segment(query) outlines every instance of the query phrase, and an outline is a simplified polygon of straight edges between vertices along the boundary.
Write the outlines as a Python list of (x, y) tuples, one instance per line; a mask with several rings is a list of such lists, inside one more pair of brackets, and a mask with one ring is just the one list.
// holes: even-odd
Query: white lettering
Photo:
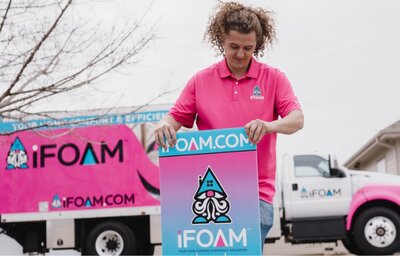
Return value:
[(176, 148), (179, 151), (186, 151), (188, 148), (188, 141), (183, 138), (179, 138), (181, 139), (177, 139)]
[[(233, 148), (237, 146), (238, 146), (239, 142), (239, 141), (238, 137), (234, 134), (229, 134), (226, 138), (226, 145), (231, 148)], [(232, 137), (234, 141), (232, 144), (230, 141), (230, 140)]]
[(248, 137), (243, 134), (241, 134), (239, 135), (240, 141), (240, 145), (242, 148), (244, 144), (249, 144), (249, 140)]
[[(197, 151), (208, 150), (222, 150), (228, 148), (235, 148), (248, 146), (250, 142), (245, 134), (236, 134), (232, 133), (227, 135), (223, 134), (218, 135), (214, 137), (215, 136), (202, 137), (178, 138), (175, 146), (175, 150), (179, 152)], [(163, 153), (170, 151), (167, 144), (167, 149), (162, 148)]]
[(218, 148), (222, 149), (226, 147), (225, 145), (221, 145), (219, 144), (219, 140), (220, 138), (224, 138), (226, 136), (222, 135), (218, 135), (215, 140), (215, 143), (217, 147)]
[(247, 235), (246, 230), (247, 229), (243, 228), (240, 233), (239, 235), (236, 235), (233, 229), (229, 229), (229, 246), (233, 246), (233, 240), (237, 243), (239, 243), (242, 239), (242, 244), (243, 246), (247, 246)]
[(249, 99), (256, 100), (263, 100), (264, 98), (264, 96), (254, 95), (249, 97), (251, 98)]
[(188, 245), (188, 241), (192, 241), (196, 239), (195, 238), (194, 236), (188, 236), (191, 234), (195, 234), (195, 230), (184, 230), (183, 233), (183, 246), (186, 248)]
[(247, 232), (245, 227), (238, 234), (232, 229), (227, 230), (228, 234), (224, 234), (224, 229), (218, 229), (216, 234), (208, 229), (202, 229), (198, 231), (194, 230), (183, 230), (183, 232), (178, 231), (178, 248), (187, 248), (189, 241), (195, 241), (198, 246), (204, 248), (224, 246), (225, 247), (233, 247), (237, 244), (246, 247), (247, 245)]
[(195, 140), (195, 138), (192, 138), (190, 142), (190, 146), (188, 150), (192, 150), (193, 149), (198, 150), (199, 148)]
[(203, 149), (203, 146), (207, 148), (207, 147), (211, 149), (212, 147), (212, 138), (210, 137), (206, 138), (208, 139), (206, 140), (205, 141), (203, 137), (200, 137), (199, 142), (200, 146), (199, 144), (200, 148), (198, 149), (201, 150)]
[(178, 248), (182, 248), (182, 234), (181, 236), (180, 232), (178, 232)]
[[(211, 231), (206, 229), (204, 229), (199, 231), (196, 237), (196, 240), (199, 246), (204, 248), (205, 247), (210, 247), (212, 244), (214, 239), (213, 235)], [(208, 237), (208, 242), (204, 243), (203, 242), (201, 238), (203, 234), (206, 234)]]

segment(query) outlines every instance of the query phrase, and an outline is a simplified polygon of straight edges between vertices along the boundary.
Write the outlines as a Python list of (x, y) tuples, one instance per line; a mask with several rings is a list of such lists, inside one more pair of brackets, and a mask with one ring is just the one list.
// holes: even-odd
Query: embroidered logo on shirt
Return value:
[(261, 91), (258, 85), (255, 85), (253, 89), (253, 95), (251, 96), (250, 97), (251, 100), (263, 100), (264, 98), (264, 97), (261, 93)]

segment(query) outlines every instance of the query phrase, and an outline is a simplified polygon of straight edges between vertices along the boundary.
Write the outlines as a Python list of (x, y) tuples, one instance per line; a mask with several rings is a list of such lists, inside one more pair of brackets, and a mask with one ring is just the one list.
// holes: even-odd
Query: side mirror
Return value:
[(329, 155), (328, 159), (329, 164), (329, 168), (330, 176), (333, 177), (337, 177), (341, 178), (346, 177), (345, 173), (339, 167), (339, 165), (336, 157), (334, 156)]

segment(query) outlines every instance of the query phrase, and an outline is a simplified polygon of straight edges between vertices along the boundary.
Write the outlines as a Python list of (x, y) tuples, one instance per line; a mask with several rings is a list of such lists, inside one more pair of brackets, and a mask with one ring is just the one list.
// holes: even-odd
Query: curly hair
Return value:
[(233, 30), (246, 34), (255, 31), (256, 35), (256, 45), (254, 53), (255, 57), (263, 56), (265, 47), (270, 46), (276, 38), (275, 27), (273, 17), (272, 19), (273, 12), (260, 8), (255, 8), (249, 7), (237, 2), (226, 2), (226, 3), (219, 1), (215, 14), (211, 16), (204, 37), (204, 39), (208, 38), (208, 40), (214, 48), (215, 46), (221, 55), (224, 51), (223, 47), (224, 37), (232, 30)]

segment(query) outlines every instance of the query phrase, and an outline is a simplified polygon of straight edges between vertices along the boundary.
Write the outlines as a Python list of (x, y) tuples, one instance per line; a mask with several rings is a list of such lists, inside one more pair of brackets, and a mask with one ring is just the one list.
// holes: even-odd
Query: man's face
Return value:
[(247, 71), (249, 64), (255, 50), (256, 44), (256, 33), (253, 31), (247, 34), (244, 34), (234, 30), (231, 30), (225, 37), (224, 44), (223, 44), (225, 55), (229, 69), (236, 76), (240, 76), (244, 75)]

